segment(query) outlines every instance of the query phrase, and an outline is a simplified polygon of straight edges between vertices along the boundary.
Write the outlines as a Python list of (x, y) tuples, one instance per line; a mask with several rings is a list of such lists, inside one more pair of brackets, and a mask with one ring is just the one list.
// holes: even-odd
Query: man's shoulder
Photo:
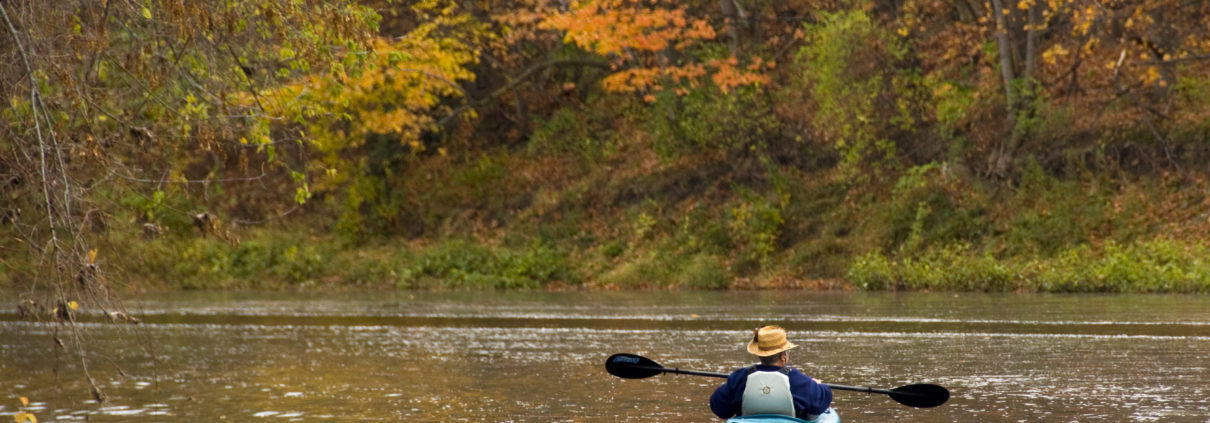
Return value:
[(745, 376), (751, 372), (756, 366), (748, 366), (746, 367), (742, 367), (736, 369), (730, 373), (730, 377)]
[(791, 379), (792, 383), (797, 380), (800, 381), (802, 380), (813, 381), (811, 377), (797, 368), (789, 368), (788, 366), (789, 371), (787, 373), (788, 377)]

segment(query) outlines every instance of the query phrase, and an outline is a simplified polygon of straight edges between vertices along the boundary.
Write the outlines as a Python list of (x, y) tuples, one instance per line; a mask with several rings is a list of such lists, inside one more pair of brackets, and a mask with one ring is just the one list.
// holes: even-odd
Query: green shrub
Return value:
[(329, 243), (313, 243), (299, 237), (276, 234), (263, 235), (234, 246), (221, 240), (199, 238), (159, 241), (160, 247), (152, 247), (148, 249), (164, 249), (177, 252), (176, 257), (159, 257), (160, 260), (169, 259), (170, 263), (152, 267), (171, 269), (169, 273), (187, 288), (225, 287), (233, 284), (250, 287), (269, 287), (313, 282), (333, 271), (326, 266), (333, 252)]
[(1210, 265), (1205, 258), (1210, 251), (1205, 245), (1162, 239), (1153, 239), (1124, 246), (1111, 241), (1098, 249), (1083, 245), (1067, 249), (1052, 257), (1042, 257), (1021, 261), (999, 260), (987, 254), (977, 254), (966, 244), (954, 244), (919, 256), (895, 261), (875, 251), (855, 260), (850, 266), (846, 276), (857, 287), (868, 290), (902, 289), (923, 290), (1076, 292), (1142, 293), (1147, 292), (1210, 292)]
[(385, 246), (373, 248), (366, 246), (357, 249), (341, 252), (332, 257), (329, 267), (333, 277), (340, 282), (351, 285), (366, 286), (396, 286), (399, 282), (399, 274), (403, 272), (403, 263), (410, 261), (411, 253), (406, 247), (396, 246)]
[(817, 237), (794, 245), (787, 253), (786, 266), (793, 274), (810, 278), (832, 278), (843, 276), (853, 258), (849, 250), (853, 247), (850, 239), (838, 237), (827, 231)]
[[(931, 88), (935, 105), (934, 109), (939, 126), (938, 130), (941, 136), (960, 145), (964, 145), (963, 140), (964, 133), (967, 127), (972, 124), (972, 115), (979, 105), (977, 96), (978, 90), (964, 82), (941, 79), (935, 75), (925, 79), (925, 85)], [(963, 151), (957, 150), (949, 151), (953, 156), (960, 157)]]
[(179, 192), (155, 191), (147, 195), (141, 193), (129, 192), (119, 198), (119, 204), (137, 215), (136, 220), (145, 223), (151, 223), (160, 225), (166, 230), (177, 233), (187, 233), (192, 230), (194, 225), (193, 220), (188, 211), (196, 210), (196, 205), (186, 196)]
[(729, 284), (730, 277), (721, 257), (708, 254), (698, 254), (689, 258), (680, 270), (678, 281), (685, 286), (696, 289), (719, 289), (726, 288)]
[(819, 110), (812, 123), (835, 147), (843, 157), (839, 168), (842, 178), (868, 182), (872, 173), (893, 164), (897, 151), (894, 141), (896, 132), (913, 128), (916, 95), (911, 93), (909, 81), (920, 80), (912, 71), (896, 72), (897, 64), (908, 55), (908, 46), (884, 26), (876, 24), (863, 10), (822, 13), (819, 23), (806, 25), (805, 31), (811, 39), (798, 51), (795, 64), (803, 70), (796, 83), (810, 89)]
[(850, 282), (861, 289), (872, 290), (901, 289), (926, 291), (931, 290), (984, 291), (1001, 292), (1014, 290), (1013, 270), (989, 255), (973, 254), (968, 244), (955, 244), (939, 249), (934, 249), (920, 256), (894, 261), (877, 252), (868, 253), (854, 261), (846, 275)]
[(783, 195), (774, 203), (760, 196), (744, 194), (744, 200), (731, 208), (728, 223), (728, 227), (732, 240), (740, 249), (740, 254), (741, 259), (767, 268), (777, 247), (776, 242), (781, 232), (784, 220), (781, 214), (781, 209), (788, 201), (788, 197)]
[(548, 119), (538, 121), (527, 146), (529, 153), (537, 155), (573, 155), (586, 164), (592, 164), (607, 154), (608, 149), (612, 147), (613, 131), (596, 124), (591, 114), (579, 109), (565, 107), (558, 110)]
[(758, 150), (766, 148), (766, 140), (776, 134), (778, 124), (767, 96), (763, 90), (756, 87), (738, 87), (728, 92), (723, 92), (713, 85), (708, 84), (703, 86), (687, 88), (679, 93), (675, 90), (668, 89), (656, 94), (652, 109), (646, 116), (648, 129), (655, 138), (655, 150), (663, 159), (671, 159), (688, 152), (718, 149), (732, 152)]
[(1005, 253), (1013, 255), (1036, 255), (1049, 256), (1085, 242), (1094, 235), (1105, 235), (1101, 229), (1115, 226), (1108, 194), (1097, 188), (1095, 183), (1090, 184), (1077, 180), (1063, 180), (1047, 175), (1037, 162), (1032, 161), (1023, 170), (1020, 185), (1012, 199), (1017, 210), (1003, 225), (1004, 236), (1008, 249)]
[(444, 242), (421, 251), (403, 268), (400, 283), (404, 288), (440, 287), (445, 288), (500, 289), (534, 289), (556, 281), (571, 283), (579, 282), (568, 265), (566, 254), (546, 245), (539, 244), (516, 250), (488, 246), (478, 243), (456, 240)]
[(916, 255), (933, 247), (956, 243), (971, 242), (980, 238), (986, 230), (982, 199), (961, 183), (945, 174), (942, 165), (930, 163), (908, 169), (895, 183), (889, 201), (874, 207), (874, 218), (869, 222), (885, 243), (883, 247), (900, 255)]
[(657, 222), (653, 216), (645, 211), (643, 211), (635, 215), (631, 230), (632, 236), (632, 240), (637, 243), (648, 241), (654, 234), (654, 229), (656, 228)]
[(877, 251), (873, 251), (856, 258), (846, 273), (846, 279), (855, 286), (862, 289), (874, 291), (892, 289), (896, 287), (898, 278), (892, 263), (886, 256)]
[(605, 243), (603, 247), (602, 245), (601, 251), (604, 256), (609, 259), (613, 259), (618, 257), (622, 255), (625, 251), (626, 247), (625, 243), (616, 240)]
[(1111, 241), (1098, 250), (1083, 246), (1067, 250), (1052, 260), (1038, 259), (1030, 262), (1028, 278), (1037, 290), (1067, 292), (1210, 292), (1210, 265), (1205, 258), (1210, 251), (1205, 245), (1182, 242), (1166, 239), (1153, 239), (1124, 246)]
[(357, 177), (349, 184), (344, 193), (339, 215), (335, 225), (336, 233), (342, 236), (346, 241), (355, 242), (369, 238), (373, 234), (385, 234), (392, 230), (391, 224), (396, 208), (387, 196), (386, 184), (382, 178), (366, 176)]
[(904, 287), (910, 290), (947, 290), (1004, 292), (1014, 289), (1011, 270), (990, 255), (973, 253), (969, 244), (953, 244), (943, 248), (933, 249), (918, 259), (907, 259), (899, 264), (901, 276)]
[(667, 257), (657, 254), (653, 253), (626, 261), (603, 273), (598, 280), (599, 284), (621, 288), (650, 288), (665, 287), (673, 283), (674, 278), (673, 269)]
[(694, 289), (722, 289), (729, 286), (731, 275), (722, 256), (708, 253), (699, 253), (687, 255), (677, 255), (675, 242), (670, 238), (668, 242), (663, 242), (646, 249), (642, 255), (626, 260), (600, 275), (597, 282), (601, 285), (629, 289), (644, 289), (676, 287)]

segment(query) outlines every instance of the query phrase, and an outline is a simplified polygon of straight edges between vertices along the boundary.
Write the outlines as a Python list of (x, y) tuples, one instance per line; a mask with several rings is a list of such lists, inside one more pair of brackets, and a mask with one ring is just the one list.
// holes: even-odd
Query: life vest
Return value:
[(753, 366), (748, 368), (747, 380), (741, 403), (741, 415), (768, 414), (776, 414), (794, 417), (796, 415), (794, 406), (793, 397), (790, 391), (790, 383), (789, 378), (790, 368), (784, 367), (777, 371), (760, 371)]

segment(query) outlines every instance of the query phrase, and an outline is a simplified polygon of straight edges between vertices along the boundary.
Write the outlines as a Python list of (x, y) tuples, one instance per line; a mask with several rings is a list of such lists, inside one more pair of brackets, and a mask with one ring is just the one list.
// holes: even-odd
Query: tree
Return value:
[[(1210, 14), (1205, 3), (1162, 0), (1119, 2), (1076, 0), (968, 1), (917, 1), (903, 2), (894, 19), (902, 34), (919, 49), (925, 74), (940, 84), (936, 91), (951, 96), (953, 86), (966, 87), (976, 98), (963, 103), (977, 106), (994, 87), (1000, 94), (997, 102), (1003, 110), (995, 120), (1005, 123), (995, 139), (984, 142), (985, 173), (1001, 178), (1013, 176), (1013, 164), (1023, 153), (1056, 155), (1065, 148), (1087, 149), (1081, 143), (1110, 141), (1132, 143), (1121, 136), (1128, 128), (1143, 127), (1167, 162), (1177, 167), (1176, 142), (1165, 128), (1195, 122), (1204, 106), (1192, 101), (1191, 92), (1205, 92), (1196, 81), (1206, 78), (1205, 66), (1196, 66), (1208, 59), (1205, 35), (1201, 33)], [(966, 110), (967, 131), (982, 138), (991, 116), (981, 110)], [(1057, 111), (1066, 109), (1075, 114), (1069, 122), (1053, 123)], [(1059, 144), (1027, 146), (1040, 138), (1064, 140)], [(982, 119), (981, 125), (969, 124)]]
[(736, 56), (710, 58), (699, 56), (692, 49), (717, 37), (714, 28), (704, 19), (689, 17), (686, 7), (670, 2), (658, 2), (650, 3), (633, 0), (597, 0), (575, 2), (567, 12), (554, 15), (545, 20), (545, 27), (566, 32), (565, 41), (596, 54), (610, 58), (616, 70), (601, 81), (606, 91), (641, 93), (649, 102), (654, 100), (653, 92), (676, 86), (694, 86), (707, 77), (724, 92), (738, 85), (767, 83), (770, 77), (763, 72), (774, 65), (756, 56), (744, 67)]
[(866, 13), (858, 10), (822, 14), (820, 23), (806, 26), (809, 42), (799, 52), (797, 62), (803, 72), (799, 77), (803, 85), (809, 88), (818, 111), (814, 114), (813, 123), (822, 138), (832, 144), (843, 156), (840, 169), (847, 179), (870, 181), (870, 176), (894, 166), (899, 155), (897, 141), (908, 146), (911, 141), (897, 133), (913, 129), (917, 123), (913, 115), (914, 105), (911, 72), (905, 72), (903, 63), (909, 54), (908, 45), (881, 25), (876, 25)]
[[(74, 3), (22, 1), (0, 3), (4, 37), (0, 37), (0, 92), (8, 105), (0, 114), (0, 169), (6, 182), (1, 190), (9, 200), (5, 240), (0, 245), (6, 257), (29, 254), (31, 267), (18, 269), (16, 278), (29, 281), (20, 301), (22, 314), (65, 326), (70, 335), (59, 343), (81, 360), (95, 400), (105, 399), (100, 387), (91, 381), (85, 343), (75, 325), (77, 309), (90, 309), (127, 322), (133, 321), (115, 292), (121, 283), (107, 278), (106, 252), (95, 247), (98, 234), (108, 229), (111, 218), (131, 213), (150, 229), (160, 226), (168, 214), (188, 226), (191, 218), (203, 229), (211, 227), (211, 208), (247, 209), (245, 183), (294, 187), (302, 160), (278, 156), (277, 150), (306, 153), (289, 134), (267, 132), (259, 123), (271, 106), (258, 94), (262, 87), (331, 65), (341, 51), (359, 50), (371, 39), (378, 15), (347, 0), (317, 3), (286, 0), (255, 1), (121, 2), (84, 0)], [(146, 204), (142, 212), (123, 209), (122, 204)], [(246, 211), (251, 217), (267, 212), (264, 208)], [(208, 195), (228, 191), (235, 195)]]
[[(1001, 73), (1005, 91), (1006, 111), (1012, 130), (1008, 138), (1000, 143), (999, 147), (989, 158), (989, 173), (1001, 177), (1007, 176), (1015, 153), (1024, 138), (1028, 136), (1030, 129), (1029, 120), (1036, 111), (1032, 106), (1036, 88), (1037, 50), (1038, 36), (1044, 25), (1041, 18), (1043, 5), (1037, 0), (1026, 0), (1021, 2), (1017, 8), (1024, 9), (1024, 13), (1012, 13), (1011, 9), (1005, 8), (1002, 0), (992, 0), (992, 12), (995, 22), (995, 35)], [(1021, 37), (1025, 39), (1024, 43), (1020, 42)]]
[[(258, 120), (258, 127), (271, 129), (277, 121), (290, 122), (278, 128), (284, 132), (301, 131), (302, 135), (322, 156), (308, 165), (323, 191), (341, 194), (346, 204), (340, 226), (347, 235), (358, 235), (396, 225), (397, 206), (391, 206), (382, 187), (391, 162), (429, 154), (446, 154), (446, 148), (435, 141), (425, 142), (425, 135), (441, 131), (439, 122), (453, 117), (455, 110), (473, 118), (474, 109), (463, 111), (459, 107), (468, 101), (463, 85), (476, 77), (468, 68), (475, 64), (487, 36), (484, 25), (449, 2), (425, 1), (413, 5), (412, 10), (420, 23), (405, 34), (394, 38), (376, 38), (370, 42), (368, 52), (348, 51), (328, 70), (303, 75), (287, 84), (269, 89), (260, 95), (267, 103), (265, 116)], [(250, 105), (255, 97), (242, 100)]]

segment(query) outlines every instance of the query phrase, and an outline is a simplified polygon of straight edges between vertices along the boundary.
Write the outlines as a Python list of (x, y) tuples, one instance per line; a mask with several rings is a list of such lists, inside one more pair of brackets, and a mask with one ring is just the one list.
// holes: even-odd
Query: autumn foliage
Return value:
[(739, 60), (734, 56), (718, 58), (692, 54), (692, 50), (715, 39), (717, 35), (713, 27), (704, 19), (691, 17), (686, 6), (674, 1), (603, 0), (573, 2), (569, 11), (552, 15), (543, 22), (543, 27), (565, 32), (565, 42), (610, 59), (615, 72), (601, 80), (604, 90), (619, 92), (644, 92), (657, 91), (669, 86), (695, 87), (707, 77), (724, 92), (738, 85), (769, 83), (769, 77), (764, 71), (773, 65), (756, 56), (747, 67), (739, 67)]
[[(1055, 254), (1068, 246), (1130, 240), (1147, 232), (1116, 229), (1122, 215), (1137, 212), (1139, 222), (1179, 217), (1182, 235), (1208, 232), (1177, 204), (1201, 204), (1178, 194), (1134, 204), (1139, 192), (1182, 192), (1204, 182), (1210, 115), (1210, 5), (1192, 0), (784, 1), (711, 0), (301, 1), (201, 1), (5, 2), (0, 51), (0, 187), (5, 257), (53, 257), (34, 261), (63, 283), (101, 289), (108, 250), (96, 246), (118, 233), (151, 239), (205, 237), (238, 246), (240, 228), (296, 224), (353, 244), (379, 239), (471, 238), (488, 243), (564, 243), (615, 286), (647, 269), (669, 268), (640, 247), (664, 236), (686, 266), (706, 274), (724, 269), (746, 277), (783, 265), (783, 273), (831, 260), (818, 274), (840, 276), (846, 260), (874, 249), (896, 255), (967, 242), (976, 247), (952, 249), (997, 255)], [(1104, 209), (1085, 209), (1021, 192), (1079, 191), (1079, 185), (1119, 189), (1097, 198)], [(1085, 210), (1054, 227), (1046, 226), (1056, 211)], [(203, 252), (188, 250), (181, 262), (198, 261)]]

